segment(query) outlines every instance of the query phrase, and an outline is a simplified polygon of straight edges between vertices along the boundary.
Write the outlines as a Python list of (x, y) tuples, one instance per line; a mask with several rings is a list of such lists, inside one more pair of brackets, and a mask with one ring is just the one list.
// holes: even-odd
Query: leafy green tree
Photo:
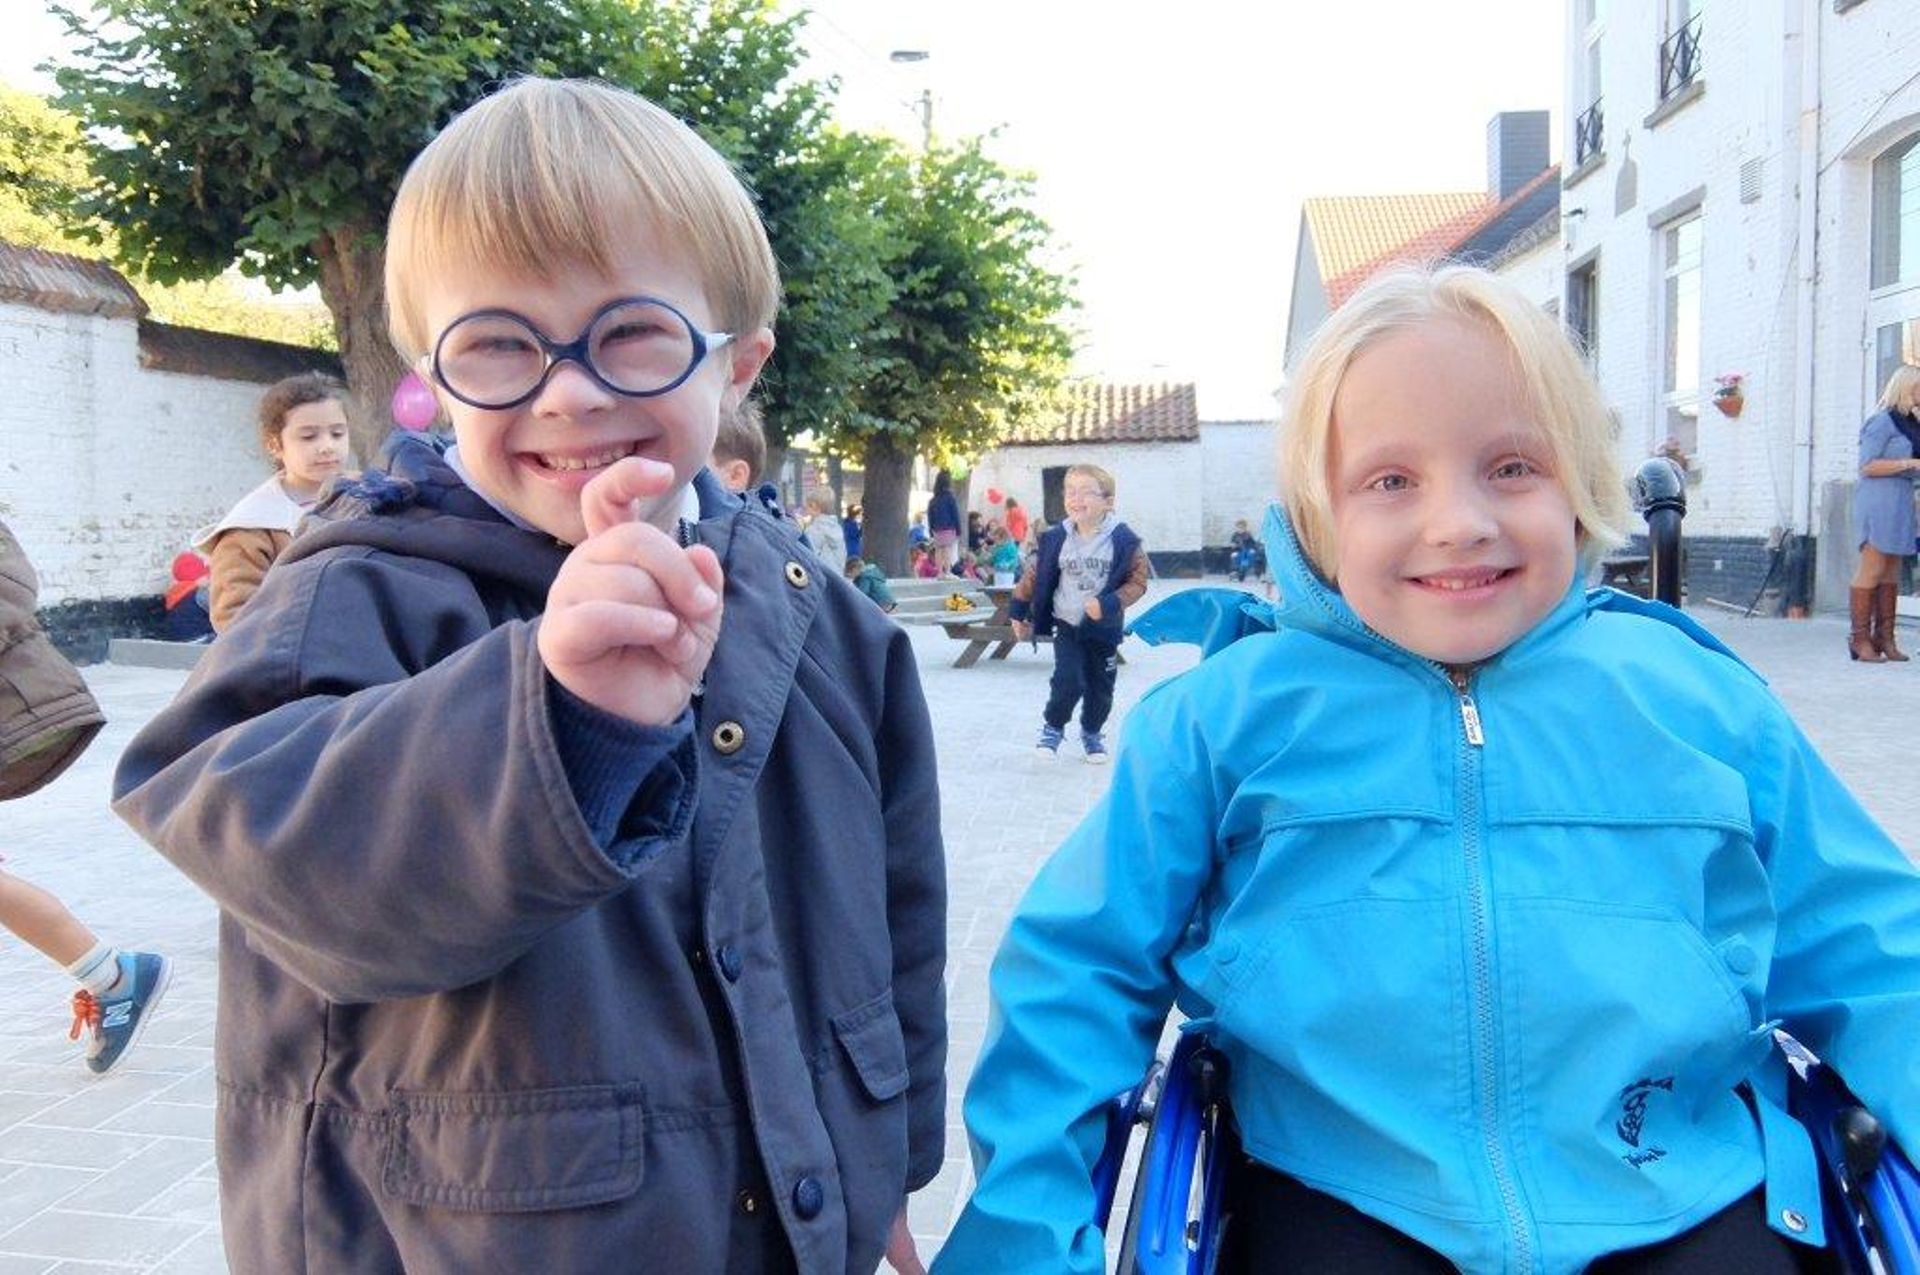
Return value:
[(83, 133), (78, 121), (34, 94), (0, 84), (0, 240), (62, 252), (87, 251), (88, 241), (64, 217), (88, 179)]
[(649, 10), (647, 32), (632, 45), (632, 60), (609, 69), (610, 75), (691, 123), (731, 162), (754, 193), (782, 274), (785, 306), (778, 322), (776, 347), (757, 392), (775, 458), (801, 432), (830, 433), (859, 414), (853, 391), (867, 370), (861, 343), (883, 323), (896, 290), (891, 265), (902, 249), (895, 226), (874, 216), (869, 191), (889, 149), (877, 139), (844, 133), (832, 124), (833, 85), (801, 78), (804, 13), (782, 17), (772, 0), (698, 0)]
[(978, 138), (955, 148), (938, 149), (912, 160), (897, 153), (879, 185), (879, 205), (907, 247), (897, 266), (897, 292), (885, 320), (861, 349), (870, 366), (855, 395), (858, 408), (831, 437), (830, 446), (862, 457), (865, 473), (863, 499), (870, 555), (892, 575), (905, 572), (908, 492), (912, 457), (922, 453), (941, 466), (964, 463), (995, 444), (1011, 428), (1047, 406), (1065, 374), (1073, 339), (1063, 320), (1073, 306), (1072, 280), (1047, 265), (1050, 229), (1030, 208), (1031, 184), (987, 156)]
[(408, 162), (439, 128), (501, 79), (521, 72), (568, 75), (600, 74), (631, 33), (634, 4), (621, 0), (308, 0), (299, 4), (260, 4), (247, 0), (93, 0), (87, 11), (55, 4), (75, 44), (72, 63), (55, 71), (63, 106), (90, 126), (93, 179), (79, 212), (111, 227), (117, 259), (145, 278), (166, 282), (210, 278), (234, 265), (278, 288), (316, 283), (333, 319), (353, 395), (356, 446), (367, 455), (386, 433), (386, 396), (403, 369), (387, 338), (382, 284), (384, 224), (391, 197)]
[[(74, 209), (89, 181), (84, 134), (79, 122), (38, 95), (0, 85), (0, 240), (86, 257), (100, 256), (110, 235), (103, 226), (84, 227)], [(335, 348), (331, 325), (323, 305), (296, 302), (282, 303), (250, 296), (230, 272), (212, 279), (160, 284), (129, 270), (129, 280), (147, 303), (152, 317), (165, 322), (319, 348)]]

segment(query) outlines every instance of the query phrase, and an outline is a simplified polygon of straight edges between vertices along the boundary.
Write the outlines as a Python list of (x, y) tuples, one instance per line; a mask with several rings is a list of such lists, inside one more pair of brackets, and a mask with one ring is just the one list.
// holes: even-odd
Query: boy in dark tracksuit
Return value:
[(170, 706), (128, 747), (115, 780), (116, 810), (222, 907), (217, 1120), (224, 1240), (235, 1272), (679, 1270), (734, 1275), (871, 1275), (882, 1258), (916, 1267), (903, 1201), (941, 1169), (944, 1127), (944, 876), (931, 727), (906, 635), (802, 547), (797, 531), (705, 471), (720, 415), (743, 399), (772, 348), (778, 277), (754, 203), (722, 158), (666, 111), (607, 85), (525, 78), (467, 110), (423, 151), (401, 184), (388, 230), (386, 292), (396, 346), (433, 384), (457, 441), (444, 457), (416, 444), (321, 507)]
[(1114, 483), (1110, 473), (1094, 465), (1075, 465), (1067, 471), (1063, 490), (1068, 518), (1041, 535), (1036, 553), (1014, 590), (1011, 615), (1016, 636), (1023, 641), (1035, 634), (1053, 636), (1055, 666), (1036, 751), (1047, 756), (1056, 756), (1076, 703), (1081, 705), (1081, 740), (1086, 762), (1100, 765), (1110, 760), (1102, 731), (1110, 712), (1117, 673), (1117, 650), (1124, 633), (1124, 609), (1145, 594), (1150, 567), (1140, 538), (1113, 513)]

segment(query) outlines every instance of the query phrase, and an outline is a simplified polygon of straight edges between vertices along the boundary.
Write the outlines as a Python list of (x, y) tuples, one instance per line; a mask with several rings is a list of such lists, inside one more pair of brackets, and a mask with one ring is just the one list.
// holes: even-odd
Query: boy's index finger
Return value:
[(669, 464), (634, 456), (621, 459), (586, 484), (581, 493), (581, 509), (586, 532), (590, 538), (618, 524), (641, 521), (636, 502), (663, 494), (673, 486), (674, 472)]

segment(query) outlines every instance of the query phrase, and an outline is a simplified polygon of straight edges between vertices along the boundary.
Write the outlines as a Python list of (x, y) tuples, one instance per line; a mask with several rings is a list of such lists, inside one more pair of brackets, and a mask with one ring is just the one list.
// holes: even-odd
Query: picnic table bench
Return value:
[[(951, 639), (967, 644), (954, 661), (954, 668), (972, 668), (992, 647), (990, 659), (1005, 660), (1019, 642), (1014, 633), (1011, 617), (1012, 586), (985, 586), (955, 579), (941, 596), (963, 595), (975, 604), (969, 610), (903, 611), (894, 617), (903, 624), (940, 626)], [(1050, 643), (1051, 637), (1038, 637), (1037, 642)]]

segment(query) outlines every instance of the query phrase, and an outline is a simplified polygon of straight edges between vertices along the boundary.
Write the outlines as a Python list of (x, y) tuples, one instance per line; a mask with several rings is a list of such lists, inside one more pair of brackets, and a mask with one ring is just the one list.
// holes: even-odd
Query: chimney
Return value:
[(1487, 129), (1487, 181), (1489, 196), (1501, 202), (1549, 166), (1549, 110), (1503, 112), (1494, 116)]

